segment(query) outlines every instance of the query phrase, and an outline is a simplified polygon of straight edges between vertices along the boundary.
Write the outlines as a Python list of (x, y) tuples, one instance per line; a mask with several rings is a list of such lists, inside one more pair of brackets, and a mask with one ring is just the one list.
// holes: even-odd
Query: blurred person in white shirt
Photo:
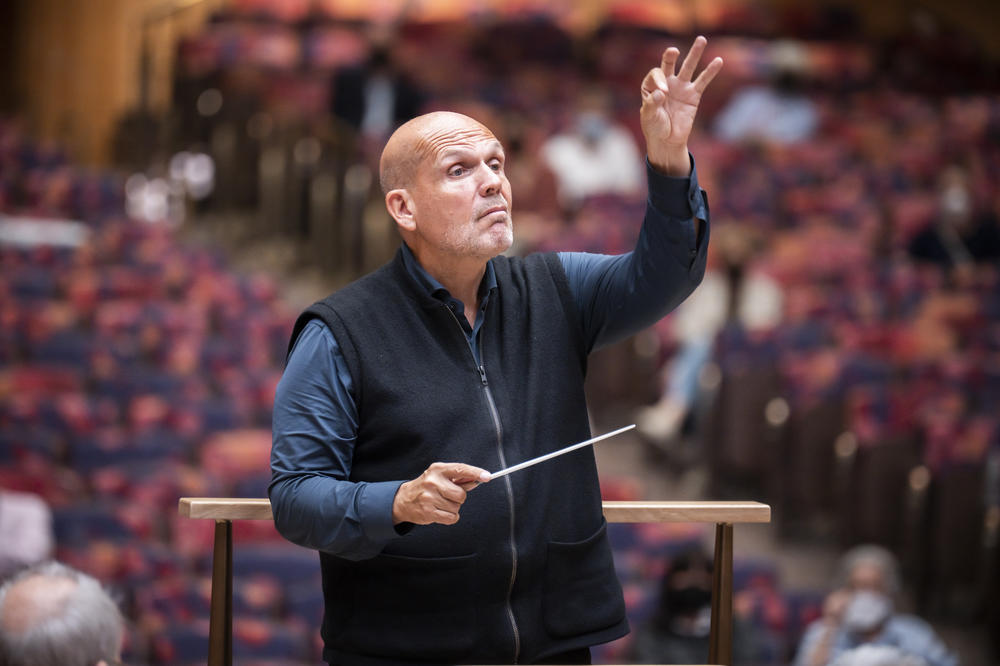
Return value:
[(561, 207), (566, 211), (573, 212), (586, 197), (608, 194), (638, 197), (645, 187), (643, 159), (631, 133), (615, 121), (611, 112), (611, 100), (609, 94), (602, 89), (594, 87), (587, 90), (581, 95), (572, 124), (567, 131), (550, 137), (541, 147), (542, 158), (557, 180), (557, 193)]
[(45, 560), (51, 557), (54, 545), (54, 538), (51, 512), (44, 500), (34, 494), (0, 490), (0, 581), (19, 569)]

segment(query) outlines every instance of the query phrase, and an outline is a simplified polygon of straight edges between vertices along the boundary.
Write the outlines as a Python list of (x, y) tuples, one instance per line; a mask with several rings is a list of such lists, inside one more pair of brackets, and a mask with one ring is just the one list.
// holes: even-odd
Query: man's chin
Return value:
[(494, 245), (497, 249), (497, 254), (500, 254), (510, 249), (513, 244), (513, 234), (511, 226), (509, 224), (499, 231), (498, 235), (494, 237)]

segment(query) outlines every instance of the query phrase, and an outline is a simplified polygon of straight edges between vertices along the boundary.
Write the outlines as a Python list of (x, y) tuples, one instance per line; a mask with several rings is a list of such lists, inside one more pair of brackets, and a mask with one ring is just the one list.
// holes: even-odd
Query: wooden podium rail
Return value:
[[(716, 523), (709, 663), (730, 666), (732, 662), (733, 562), (733, 525), (737, 523), (766, 523), (770, 521), (770, 506), (761, 503), (748, 501), (607, 501), (602, 504), (607, 522), (623, 523), (660, 522)], [(212, 519), (216, 521), (213, 559), (208, 666), (232, 666), (232, 521), (237, 520), (273, 520), (270, 503), (267, 498), (180, 498), (179, 511), (182, 516), (195, 519)]]

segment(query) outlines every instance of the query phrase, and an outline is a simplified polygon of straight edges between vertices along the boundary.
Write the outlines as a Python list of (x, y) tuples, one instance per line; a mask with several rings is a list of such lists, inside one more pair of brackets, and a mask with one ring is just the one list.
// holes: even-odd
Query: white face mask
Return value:
[(941, 193), (940, 202), (942, 212), (946, 215), (953, 218), (964, 218), (971, 212), (972, 206), (972, 200), (968, 191), (964, 188), (960, 186), (950, 186)]
[(676, 635), (700, 638), (709, 636), (711, 625), (711, 606), (705, 606), (697, 611), (693, 617), (688, 617), (675, 619), (670, 626)]
[(843, 623), (848, 630), (855, 633), (863, 633), (872, 631), (881, 625), (889, 616), (893, 609), (892, 599), (883, 594), (868, 590), (860, 590), (854, 593), (843, 614)]

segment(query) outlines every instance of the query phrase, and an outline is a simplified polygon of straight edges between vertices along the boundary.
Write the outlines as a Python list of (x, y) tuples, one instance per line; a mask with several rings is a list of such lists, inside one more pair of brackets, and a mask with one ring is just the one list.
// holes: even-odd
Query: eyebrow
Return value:
[[(469, 154), (477, 152), (474, 148), (464, 148), (457, 147), (450, 148), (441, 154), (438, 159), (442, 162), (446, 162), (456, 158), (460, 158), (467, 157)], [(488, 146), (489, 150), (494, 151), (500, 155), (505, 156), (502, 145), (499, 141), (493, 141)]]

